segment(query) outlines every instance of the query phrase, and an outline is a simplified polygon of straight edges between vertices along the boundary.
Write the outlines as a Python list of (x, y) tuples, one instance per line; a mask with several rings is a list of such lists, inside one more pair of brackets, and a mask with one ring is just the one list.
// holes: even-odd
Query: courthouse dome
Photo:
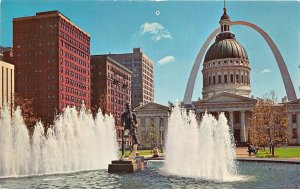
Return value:
[(243, 46), (237, 41), (233, 38), (224, 38), (220, 39), (217, 39), (215, 43), (210, 47), (206, 54), (204, 61), (205, 62), (212, 60), (218, 59), (229, 58), (233, 58), (248, 59), (247, 53)]
[(215, 41), (210, 47), (206, 53), (204, 60), (202, 72), (203, 76), (203, 86), (202, 93), (203, 99), (216, 95), (223, 93), (225, 91), (232, 94), (244, 96), (249, 97), (251, 91), (250, 82), (250, 66), (248, 57), (247, 53), (245, 49), (236, 39), (234, 34), (230, 32), (230, 17), (228, 16), (226, 7), (224, 7), (224, 11), (222, 16), (219, 22), (221, 31), (216, 37)]
[(248, 57), (246, 51), (242, 45), (237, 41), (236, 42), (235, 36), (234, 34), (230, 32), (230, 17), (228, 16), (226, 7), (224, 7), (224, 11), (222, 16), (221, 17), (219, 22), (221, 26), (221, 31), (216, 37), (215, 43), (211, 45), (207, 52), (205, 57), (204, 62), (217, 59), (234, 58), (244, 59), (248, 60)]

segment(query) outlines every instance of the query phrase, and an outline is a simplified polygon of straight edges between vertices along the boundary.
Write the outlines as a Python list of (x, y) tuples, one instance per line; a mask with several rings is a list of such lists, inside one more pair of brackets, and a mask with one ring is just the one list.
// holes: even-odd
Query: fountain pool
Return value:
[(64, 174), (57, 174), (53, 175), (18, 178), (12, 178), (0, 179), (0, 188), (71, 188), (125, 188), (129, 189), (152, 188), (225, 188), (250, 188), (299, 188), (300, 184), (300, 165), (283, 164), (263, 163), (241, 162), (238, 163), (237, 170), (242, 176), (243, 179), (238, 181), (222, 182), (192, 178), (168, 175), (163, 167), (164, 162), (150, 161), (146, 170), (130, 174), (109, 174), (106, 169), (93, 171)]

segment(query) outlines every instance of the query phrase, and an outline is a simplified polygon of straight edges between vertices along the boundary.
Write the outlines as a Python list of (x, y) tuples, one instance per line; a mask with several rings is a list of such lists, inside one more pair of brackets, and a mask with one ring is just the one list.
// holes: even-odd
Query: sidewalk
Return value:
[[(237, 161), (260, 162), (279, 163), (296, 164), (300, 164), (300, 157), (292, 158), (257, 158), (253, 155), (249, 156), (248, 151), (247, 153), (248, 148), (246, 147), (237, 147), (236, 150), (236, 154), (237, 158), (236, 159)], [(143, 156), (145, 157), (145, 160), (164, 160), (164, 154), (161, 154), (161, 156), (157, 158), (153, 158), (152, 155)]]
[(238, 147), (236, 148), (236, 152), (237, 158), (235, 158), (239, 161), (247, 161), (262, 162), (279, 163), (285, 163), (296, 164), (300, 164), (300, 157), (292, 158), (257, 158), (253, 155), (249, 156), (248, 151), (247, 153), (248, 149), (247, 147)]

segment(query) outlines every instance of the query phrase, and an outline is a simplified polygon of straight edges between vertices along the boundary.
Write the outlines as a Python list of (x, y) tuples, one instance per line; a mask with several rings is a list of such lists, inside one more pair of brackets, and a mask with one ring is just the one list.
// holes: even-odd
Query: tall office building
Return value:
[(23, 98), (33, 98), (34, 102), (33, 106), (35, 112), (47, 123), (51, 123), (56, 113), (65, 108), (67, 105), (80, 107), (83, 101), (88, 109), (90, 105), (90, 35), (77, 26), (68, 18), (58, 11), (49, 11), (47, 12), (40, 12), (33, 16), (17, 18), (13, 18), (13, 62), (16, 68), (16, 90)]
[(154, 72), (153, 63), (150, 58), (149, 58), (142, 52), (140, 48), (133, 48), (133, 53), (119, 54), (109, 54), (109, 56), (115, 60), (128, 68), (133, 72), (132, 76), (132, 80), (131, 84), (132, 88), (131, 97), (131, 103), (132, 109), (136, 108), (137, 107), (141, 104), (146, 104), (154, 101)]
[(115, 119), (117, 134), (119, 145), (121, 145), (121, 130), (121, 122), (120, 118), (126, 103), (131, 103), (131, 76), (132, 72), (127, 68), (114, 60), (110, 57), (105, 55), (91, 55), (91, 99), (92, 109), (93, 113), (97, 112), (100, 107), (104, 113), (108, 113), (113, 115)]

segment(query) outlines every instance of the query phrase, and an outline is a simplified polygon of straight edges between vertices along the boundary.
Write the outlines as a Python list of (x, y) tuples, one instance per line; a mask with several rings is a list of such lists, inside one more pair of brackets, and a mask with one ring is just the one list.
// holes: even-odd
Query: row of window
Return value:
[(77, 95), (78, 96), (86, 97), (86, 95), (87, 93), (83, 91), (76, 89), (75, 89), (71, 87), (65, 86), (61, 86), (61, 91), (62, 91), (66, 90), (64, 91), (70, 93)]
[(129, 99), (126, 95), (126, 98), (117, 98), (108, 96), (108, 101), (110, 101), (110, 102), (118, 104), (124, 106), (122, 105), (126, 105), (125, 104), (124, 100), (129, 101)]
[(72, 45), (68, 44), (70, 43), (64, 42), (62, 39), (61, 41), (61, 46), (64, 47), (65, 45), (65, 49), (70, 50), (68, 51), (72, 52), (77, 55), (85, 59), (89, 59), (89, 55), (87, 52), (87, 54), (76, 48)]
[(123, 83), (116, 80), (107, 80), (107, 84), (109, 88), (110, 87), (118, 90), (124, 92), (126, 90), (131, 88), (130, 83)]
[[(87, 90), (85, 89), (89, 89), (89, 86), (86, 85), (77, 81), (71, 79), (67, 77), (65, 77), (65, 83), (79, 88)], [(62, 75), (60, 80), (63, 81), (64, 79)]]
[(130, 80), (130, 76), (129, 78), (128, 73), (124, 73), (123, 71), (120, 71), (120, 69), (113, 66), (108, 65), (108, 75), (111, 76), (119, 76), (125, 79), (126, 80)]
[(86, 69), (82, 68), (83, 67), (78, 66), (75, 64), (71, 62), (67, 61), (65, 61), (65, 66), (77, 71), (78, 72), (85, 74), (87, 73)]
[[(226, 74), (224, 75), (224, 79), (222, 82), (222, 76), (220, 75), (217, 76), (219, 77), (213, 76), (209, 76), (208, 78), (204, 78), (203, 82), (205, 83), (203, 85), (205, 86), (213, 84), (214, 86), (214, 84), (231, 83), (239, 83), (246, 84), (246, 85), (250, 84), (250, 79), (246, 76), (245, 78), (244, 75), (241, 75), (241, 76), (237, 74), (234, 80), (234, 75), (232, 74), (228, 75)], [(230, 76), (229, 78), (227, 77)]]
[(109, 89), (108, 90), (108, 94), (122, 98), (123, 98), (124, 95), (126, 98), (127, 98), (129, 94), (128, 95), (129, 91), (130, 90), (125, 90), (121, 92), (115, 91), (117, 90)]
[(143, 83), (144, 86), (149, 86), (152, 90), (153, 88), (153, 82), (150, 82), (146, 80), (144, 80)]
[(61, 95), (61, 99), (65, 99), (65, 101), (68, 101), (77, 103), (81, 103), (85, 100), (77, 97), (76, 97), (65, 94), (66, 95), (62, 94)]
[(63, 33), (61, 30), (60, 35), (63, 39), (67, 41), (78, 48), (88, 53), (89, 53), (89, 48), (87, 48), (87, 47), (83, 45), (72, 37), (69, 37), (69, 35), (64, 33), (64, 31)]
[(85, 67), (89, 68), (89, 64), (86, 62), (82, 60), (71, 54), (67, 52), (65, 52), (65, 57), (68, 58), (68, 59), (73, 61)]
[(77, 28), (74, 26), (73, 26), (68, 22), (63, 19), (61, 19), (60, 22), (60, 28), (73, 36), (74, 36), (81, 41), (87, 44), (89, 44), (89, 37)]
[(215, 61), (211, 62), (205, 64), (204, 67), (207, 68), (215, 66), (231, 65), (241, 65), (249, 63), (247, 61), (239, 60), (232, 60), (228, 61), (226, 60), (222, 61), (220, 60), (216, 62)]
[[(126, 82), (126, 80), (130, 81), (131, 80), (129, 75), (120, 73), (114, 73), (108, 72), (108, 78), (115, 80), (115, 79), (120, 81), (125, 80)], [(100, 73), (99, 74), (100, 76)]]
[(61, 73), (63, 73), (63, 70), (66, 72), (64, 72), (67, 76), (68, 75), (81, 81), (89, 83), (89, 79), (88, 79), (85, 77), (72, 71), (68, 69), (64, 69), (61, 67)]

